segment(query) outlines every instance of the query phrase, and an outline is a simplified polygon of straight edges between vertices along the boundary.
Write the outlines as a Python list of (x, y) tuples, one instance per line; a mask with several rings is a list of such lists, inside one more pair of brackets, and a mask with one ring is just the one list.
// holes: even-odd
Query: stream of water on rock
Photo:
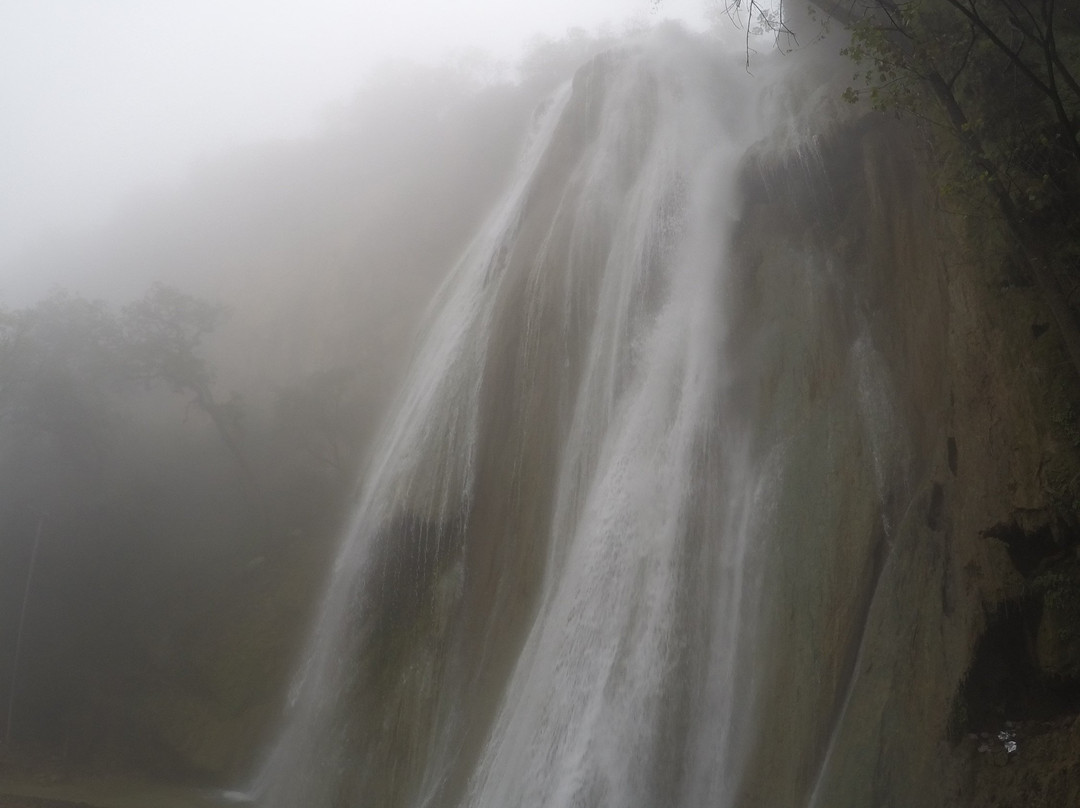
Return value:
[[(779, 338), (797, 346), (802, 332), (782, 318), (746, 329), (745, 277), (733, 275), (730, 256), (745, 204), (738, 189), (748, 150), (775, 149), (812, 164), (814, 137), (799, 130), (797, 107), (817, 91), (797, 57), (763, 56), (749, 77), (741, 54), (719, 53), (713, 43), (664, 28), (590, 62), (537, 113), (530, 139), (504, 197), (442, 287), (414, 366), (366, 474), (276, 740), (248, 794), (266, 808), (353, 806), (620, 806), (731, 806), (738, 803), (750, 754), (761, 742), (758, 713), (768, 700), (762, 612), (769, 586), (783, 585), (764, 572), (788, 521), (777, 510), (794, 473), (814, 475), (826, 465), (795, 468), (806, 418), (767, 411), (779, 382), (762, 370)], [(873, 513), (889, 467), (887, 383), (858, 327), (841, 348), (844, 399), (866, 458), (857, 468)], [(835, 278), (802, 284), (808, 273), (795, 256), (790, 282), (773, 283), (775, 296), (800, 311)], [(825, 747), (807, 753), (809, 781)]]

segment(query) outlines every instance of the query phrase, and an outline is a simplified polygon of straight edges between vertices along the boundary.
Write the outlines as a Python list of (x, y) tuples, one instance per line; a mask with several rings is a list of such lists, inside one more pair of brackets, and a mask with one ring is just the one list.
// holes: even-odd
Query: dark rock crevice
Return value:
[(975, 646), (970, 666), (955, 695), (950, 734), (957, 741), (962, 734), (997, 731), (1008, 722), (1044, 722), (1080, 713), (1080, 564), (1076, 556), (1079, 535), (1067, 519), (1049, 509), (1015, 511), (1009, 521), (999, 523), (983, 532), (982, 536), (1003, 542), (1012, 564), (1025, 582), (1020, 595), (988, 607), (984, 629)]
[(1011, 561), (1018, 572), (1028, 580), (1074, 556), (1079, 537), (1075, 524), (1061, 515), (1048, 509), (1029, 510), (1015, 510), (1010, 521), (999, 523), (985, 530), (982, 535), (987, 538), (997, 539), (1005, 544)]

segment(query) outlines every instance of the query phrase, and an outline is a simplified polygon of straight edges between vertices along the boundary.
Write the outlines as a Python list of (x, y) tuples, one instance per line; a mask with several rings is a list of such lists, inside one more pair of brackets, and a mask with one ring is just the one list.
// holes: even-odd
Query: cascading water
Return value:
[[(857, 649), (867, 601), (886, 557), (888, 501), (901, 483), (887, 375), (878, 365), (857, 297), (828, 262), (785, 250), (777, 237), (771, 258), (739, 241), (748, 150), (772, 151), (812, 171), (817, 155), (792, 105), (811, 96), (812, 82), (767, 91), (714, 46), (670, 29), (591, 61), (541, 112), (510, 190), (442, 288), (423, 347), (368, 472), (278, 738), (254, 787), (262, 806), (667, 806), (794, 805), (812, 797), (851, 681), (851, 652), (815, 647), (817, 609), (799, 610), (802, 563), (827, 572), (807, 603), (863, 603), (835, 619), (836, 646)], [(827, 577), (845, 566), (801, 555), (834, 526), (869, 537), (850, 555), (851, 581)], [(787, 622), (812, 639), (793, 642), (785, 664), (775, 662)], [(845, 515), (828, 514), (827, 491), (848, 480)], [(775, 788), (748, 773), (755, 766), (785, 781)], [(782, 70), (806, 73), (793, 58)]]

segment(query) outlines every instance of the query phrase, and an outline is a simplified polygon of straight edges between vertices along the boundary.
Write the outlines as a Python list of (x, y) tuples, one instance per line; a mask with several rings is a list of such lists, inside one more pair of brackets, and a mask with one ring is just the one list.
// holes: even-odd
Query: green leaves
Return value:
[[(1063, 120), (1080, 115), (1080, 93), (1072, 100), (1060, 90), (1071, 85), (1076, 55), (1080, 54), (1080, 27), (1055, 20), (1053, 5), (1044, 0), (924, 0), (896, 4), (889, 0), (873, 0), (864, 15), (850, 22), (851, 44), (841, 52), (859, 68), (842, 98), (852, 104), (867, 99), (875, 110), (900, 112), (924, 124), (940, 156), (940, 187), (961, 193), (969, 204), (995, 206), (1008, 195), (1008, 207), (1029, 223), (1052, 214), (1058, 219), (1056, 232), (1074, 231), (1080, 184), (1080, 153), (1074, 126), (1063, 127)], [(1058, 94), (1047, 92), (1057, 86)]]

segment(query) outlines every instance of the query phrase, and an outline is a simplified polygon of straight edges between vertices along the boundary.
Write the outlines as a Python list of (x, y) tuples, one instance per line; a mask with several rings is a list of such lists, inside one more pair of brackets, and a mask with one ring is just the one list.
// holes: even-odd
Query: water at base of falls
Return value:
[[(733, 280), (729, 255), (742, 207), (738, 184), (747, 150), (767, 136), (800, 150), (793, 117), (770, 123), (765, 107), (784, 110), (801, 91), (766, 90), (742, 69), (743, 54), (719, 55), (710, 43), (667, 29), (591, 61), (538, 115), (530, 143), (504, 198), (448, 278), (415, 364), (365, 480), (278, 737), (253, 788), (260, 806), (341, 806), (727, 806), (736, 804), (762, 693), (758, 671), (765, 558), (777, 532), (789, 457), (802, 457), (784, 416), (762, 414), (773, 394), (764, 370), (784, 324), (745, 329), (744, 279)], [(874, 371), (851, 361), (849, 400), (857, 419), (877, 391)], [(789, 288), (779, 283), (774, 297), (807, 305), (795, 273)]]

